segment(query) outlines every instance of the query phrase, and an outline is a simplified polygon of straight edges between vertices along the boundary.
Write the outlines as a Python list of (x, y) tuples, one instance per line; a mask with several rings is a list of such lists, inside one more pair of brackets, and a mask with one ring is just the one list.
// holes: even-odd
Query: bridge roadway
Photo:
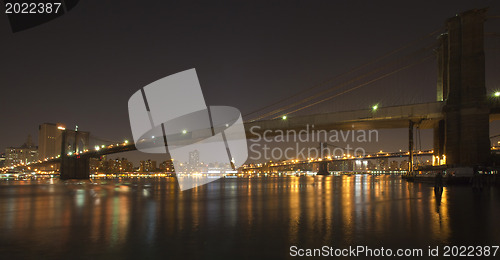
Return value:
[(385, 107), (380, 107), (376, 110), (369, 109), (318, 114), (298, 116), (287, 116), (286, 120), (280, 118), (272, 120), (268, 120), (249, 122), (245, 123), (245, 127), (247, 132), (247, 138), (252, 138), (253, 133), (259, 133), (268, 130), (294, 130), (298, 131), (306, 129), (307, 124), (310, 128), (313, 124), (315, 130), (334, 130), (357, 130), (378, 129), (401, 128), (408, 128), (410, 119), (416, 123), (420, 123), (420, 128), (425, 129), (429, 129), (434, 128), (437, 123), (444, 118), (442, 111), (444, 102), (432, 102), (428, 103)]
[[(134, 143), (123, 143), (121, 144), (117, 144), (106, 146), (105, 148), (101, 148), (98, 150), (92, 149), (94, 150), (88, 150), (88, 151), (77, 154), (68, 155), (69, 158), (73, 157), (78, 158), (84, 158), (82, 157), (91, 158), (95, 158), (99, 157), (103, 155), (112, 154), (130, 151), (137, 150)], [(30, 164), (28, 165), (42, 165), (47, 164), (60, 163), (61, 159), (60, 157), (56, 157), (58, 158), (53, 158), (45, 160)]]
[[(422, 129), (431, 129), (435, 128), (438, 122), (444, 119), (443, 110), (445, 102), (440, 101), (408, 105), (404, 105), (384, 107), (380, 107), (376, 110), (368, 109), (308, 115), (296, 116), (287, 116), (286, 120), (279, 118), (278, 119), (247, 122), (244, 124), (246, 129), (248, 139), (254, 138), (254, 133), (260, 134), (264, 131), (269, 130), (276, 132), (273, 130), (294, 130), (298, 131), (303, 130), (309, 125), (309, 131), (312, 125), (314, 125), (314, 130), (358, 130), (383, 129), (408, 128), (410, 120)], [(500, 120), (500, 99), (489, 103), (490, 115), (490, 121)], [(268, 135), (272, 136), (273, 132)]]

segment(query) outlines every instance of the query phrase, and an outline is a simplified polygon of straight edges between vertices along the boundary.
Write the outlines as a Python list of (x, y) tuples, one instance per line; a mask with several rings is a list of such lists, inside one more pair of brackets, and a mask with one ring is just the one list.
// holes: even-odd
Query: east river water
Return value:
[(440, 197), (436, 195), (432, 185), (406, 182), (398, 176), (356, 175), (352, 176), (270, 177), (223, 179), (186, 191), (179, 191), (175, 178), (101, 179), (86, 181), (62, 181), (54, 179), (0, 181), (0, 259), (272, 259), (295, 258), (291, 249), (315, 249), (324, 247), (341, 248), (356, 246), (392, 249), (423, 249), (425, 257), (429, 247), (460, 246), (500, 246), (500, 189), (491, 187), (475, 193), (469, 185), (445, 187)]

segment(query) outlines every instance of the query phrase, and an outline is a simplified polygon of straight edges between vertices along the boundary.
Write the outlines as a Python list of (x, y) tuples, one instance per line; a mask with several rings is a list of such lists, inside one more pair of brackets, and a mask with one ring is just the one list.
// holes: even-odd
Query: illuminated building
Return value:
[(168, 160), (163, 162), (159, 165), (159, 167), (160, 171), (165, 172), (173, 172), (174, 170), (173, 164), (172, 160)]
[(360, 172), (368, 170), (368, 161), (366, 160), (355, 160), (354, 163), (354, 169), (352, 170)]
[(133, 170), (133, 163), (127, 160), (126, 158), (106, 159), (106, 158), (105, 154), (101, 159), (92, 158), (90, 162), (90, 171), (94, 173), (104, 173), (108, 174), (128, 172), (132, 172)]
[(197, 166), (198, 166), (199, 162), (199, 151), (197, 150), (193, 150), (195, 151), (189, 152), (189, 165), (194, 167)]
[(44, 123), (44, 124), (39, 125), (38, 144), (39, 159), (42, 160), (46, 158), (56, 157), (56, 156), (61, 154), (61, 150), (62, 132), (65, 128), (65, 126), (61, 124)]
[(157, 170), (157, 166), (156, 168), (157, 162), (155, 161), (148, 160), (146, 161), (140, 161), (139, 173), (140, 172), (153, 172)]
[(406, 171), (409, 169), (409, 165), (407, 160), (404, 160), (400, 162), (400, 169)]
[(38, 158), (38, 152), (37, 148), (32, 141), (31, 136), (28, 136), (27, 140), (24, 144), (19, 147), (10, 147), (6, 148), (5, 153), (5, 166), (12, 166), (20, 164), (26, 164), (31, 162), (35, 162)]
[(399, 170), (399, 165), (398, 161), (397, 161), (394, 160), (390, 162), (389, 166), (389, 170)]
[(62, 133), (65, 129), (67, 133), (66, 139), (67, 150), (76, 153), (82, 152), (84, 150), (88, 149), (90, 132), (72, 130), (66, 129), (65, 125), (60, 123), (56, 124), (50, 123), (45, 123), (40, 125), (39, 126), (38, 142), (39, 154), (39, 159), (42, 160), (49, 158), (56, 157), (61, 154)]
[(344, 161), (333, 161), (331, 164), (330, 170), (337, 171), (352, 171), (356, 168), (355, 163), (353, 160), (346, 160)]
[(0, 167), (3, 167), (5, 164), (5, 158), (6, 160), (5, 155), (5, 153), (1, 153), (0, 156)]
[(377, 158), (376, 161), (376, 165), (375, 163), (376, 170), (387, 170), (388, 164), (388, 158)]

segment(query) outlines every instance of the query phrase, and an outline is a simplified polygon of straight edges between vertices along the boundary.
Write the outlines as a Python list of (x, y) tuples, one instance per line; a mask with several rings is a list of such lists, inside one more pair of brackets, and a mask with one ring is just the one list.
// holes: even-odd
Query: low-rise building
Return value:
[(163, 162), (159, 165), (159, 167), (160, 171), (165, 172), (174, 172), (174, 170), (173, 161), (171, 160), (167, 160)]
[(140, 161), (139, 173), (140, 172), (153, 172), (157, 171), (157, 163), (156, 161), (148, 160), (146, 161)]
[(19, 147), (10, 147), (6, 148), (5, 153), (5, 166), (10, 167), (20, 165), (25, 165), (28, 163), (37, 161), (38, 157), (38, 151), (37, 146), (35, 146), (30, 136), (28, 136), (27, 141)]

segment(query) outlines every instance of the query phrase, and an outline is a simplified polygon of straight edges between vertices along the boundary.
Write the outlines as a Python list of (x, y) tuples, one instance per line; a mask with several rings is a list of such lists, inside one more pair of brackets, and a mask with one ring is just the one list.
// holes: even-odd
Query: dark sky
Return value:
[[(443, 26), (446, 19), (468, 9), (490, 7), (489, 14), (500, 15), (500, 8), (496, 1), (461, 0), (431, 1), (254, 1), (142, 1), (120, 0), (94, 1), (82, 0), (72, 11), (46, 24), (14, 34), (10, 30), (7, 16), (0, 17), (0, 103), (1, 107), (0, 148), (21, 145), (29, 133), (36, 139), (39, 124), (45, 122), (64, 122), (71, 128), (76, 125), (96, 136), (116, 140), (131, 139), (127, 107), (128, 98), (140, 88), (160, 78), (191, 68), (196, 68), (207, 104), (235, 106), (244, 114), (326, 80), (423, 36)], [(355, 92), (335, 104), (344, 110), (363, 108), (381, 100), (387, 104), (434, 101), (435, 97), (435, 62), (431, 60), (380, 88), (374, 87)], [(393, 130), (385, 141), (388, 150), (405, 144), (406, 131), (400, 131), (395, 135)], [(500, 88), (498, 79), (488, 78), (488, 88)], [(492, 31), (500, 32), (498, 19), (487, 25)], [(419, 77), (422, 82), (416, 85), (408, 77)]]

